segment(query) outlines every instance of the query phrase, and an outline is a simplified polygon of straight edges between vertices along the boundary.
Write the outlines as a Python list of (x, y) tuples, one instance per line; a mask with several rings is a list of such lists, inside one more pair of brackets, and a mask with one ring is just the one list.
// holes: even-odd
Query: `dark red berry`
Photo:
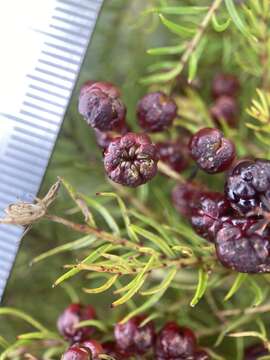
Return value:
[(175, 186), (172, 192), (172, 199), (174, 206), (179, 213), (183, 216), (189, 218), (191, 215), (194, 204), (196, 203), (198, 198), (201, 196), (204, 189), (194, 184), (190, 183), (185, 183), (183, 184), (179, 184)]
[(237, 220), (229, 219), (223, 223), (220, 229), (217, 233), (215, 241), (217, 256), (221, 263), (226, 267), (234, 270), (238, 272), (249, 273), (265, 273), (270, 272), (270, 249), (269, 232), (268, 230), (262, 231), (263, 223), (259, 220), (256, 221), (251, 219), (245, 219)]
[(210, 358), (208, 354), (205, 350), (201, 349), (197, 349), (194, 356), (194, 360), (210, 360)]
[(72, 304), (66, 308), (63, 313), (59, 316), (57, 324), (58, 329), (61, 335), (62, 335), (68, 340), (72, 342), (80, 342), (87, 339), (93, 332), (94, 328), (89, 326), (77, 328), (76, 326), (81, 321), (94, 319), (97, 316), (93, 307), (89, 305), (88, 306), (84, 306), (80, 304)]
[(162, 92), (154, 92), (146, 95), (138, 102), (137, 109), (137, 115), (140, 126), (145, 130), (149, 132), (157, 132), (162, 131), (168, 128), (172, 123), (177, 114), (177, 107), (175, 101), (171, 98)]
[(232, 163), (235, 157), (235, 146), (229, 139), (225, 138), (220, 130), (213, 128), (205, 128), (200, 130), (192, 136), (189, 144), (190, 154), (192, 158), (196, 161), (200, 168), (207, 172), (211, 174), (221, 172), (228, 169)]
[(223, 194), (216, 192), (204, 192), (197, 198), (192, 207), (192, 213), (191, 211), (190, 221), (195, 231), (201, 236), (207, 240), (213, 241), (215, 237), (217, 232), (220, 228), (225, 220), (224, 217), (231, 215), (231, 210), (229, 202), (225, 198)]
[(130, 353), (139, 354), (143, 354), (152, 348), (155, 338), (155, 331), (153, 323), (149, 322), (143, 326), (139, 326), (145, 318), (144, 316), (137, 316), (132, 318), (125, 323), (121, 324), (122, 323), (116, 324), (114, 332), (118, 348), (125, 352)]
[(257, 344), (249, 346), (245, 349), (244, 358), (244, 360), (258, 360), (261, 358), (259, 357), (265, 356), (270, 354), (268, 350), (262, 345), (264, 344)]
[(120, 129), (118, 133), (110, 131), (103, 132), (96, 129), (94, 130), (97, 143), (104, 151), (109, 146), (110, 142), (120, 135), (124, 135), (131, 131), (130, 130), (128, 126), (125, 126), (121, 129)]
[(187, 149), (184, 145), (179, 142), (175, 142), (170, 141), (166, 142), (160, 142), (156, 144), (158, 151), (161, 162), (162, 161), (168, 165), (174, 170), (178, 172), (180, 172), (186, 169), (188, 165)]
[(239, 91), (240, 87), (239, 81), (238, 81), (237, 77), (231, 74), (223, 74), (221, 73), (216, 75), (213, 81), (212, 86), (212, 94), (214, 98), (216, 98), (224, 95), (233, 97), (236, 96)]
[(98, 341), (91, 339), (93, 340), (86, 340), (80, 344), (83, 346), (83, 347), (89, 349), (92, 356), (92, 360), (98, 360), (98, 355), (101, 354), (105, 353), (105, 351), (102, 346)]
[(71, 347), (63, 354), (61, 360), (92, 360), (91, 352), (86, 348), (79, 345), (75, 345)]
[(254, 211), (258, 208), (269, 209), (270, 199), (270, 161), (263, 159), (257, 159), (255, 160), (244, 160), (239, 162), (233, 167), (228, 175), (225, 187), (225, 193), (232, 206), (241, 213), (245, 214), (251, 211)]
[(223, 120), (231, 127), (235, 127), (237, 122), (236, 120), (238, 112), (238, 108), (236, 100), (234, 98), (227, 96), (220, 96), (215, 102), (212, 106), (210, 110), (212, 117), (218, 126), (220, 124), (221, 120)]
[(126, 109), (120, 98), (120, 92), (114, 85), (106, 82), (102, 82), (88, 81), (82, 86), (79, 97), (79, 103), (78, 108), (79, 112), (85, 119), (90, 126), (101, 131), (109, 131), (121, 129), (125, 123)]
[(152, 179), (157, 174), (157, 166), (158, 156), (156, 148), (154, 144), (152, 144), (150, 139), (147, 135), (131, 133), (129, 133), (121, 137), (118, 137), (110, 143), (104, 154), (104, 162), (105, 170), (109, 178), (117, 183), (132, 187), (136, 187), (145, 183)]
[(131, 356), (120, 349), (119, 349), (116, 343), (112, 341), (109, 341), (102, 344), (105, 354), (106, 354), (113, 357), (116, 360), (122, 360), (127, 359)]
[(157, 337), (155, 347), (155, 352), (157, 360), (189, 359), (193, 359), (195, 351), (196, 345), (196, 340), (194, 335), (192, 331), (186, 328), (179, 327), (175, 322), (169, 322), (162, 328)]

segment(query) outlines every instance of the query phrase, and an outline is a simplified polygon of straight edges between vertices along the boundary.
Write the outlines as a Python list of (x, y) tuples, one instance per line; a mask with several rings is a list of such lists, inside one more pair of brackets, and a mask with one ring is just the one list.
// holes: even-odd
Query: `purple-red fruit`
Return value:
[(116, 360), (121, 360), (128, 359), (130, 355), (125, 353), (118, 348), (116, 343), (112, 341), (109, 341), (102, 344), (105, 354), (106, 354), (113, 357)]
[(169, 322), (162, 328), (158, 335), (156, 339), (155, 348), (156, 360), (190, 359), (189, 358), (193, 360), (196, 349), (196, 340), (194, 335), (192, 331), (186, 328), (180, 327), (174, 322)]
[(78, 108), (79, 112), (85, 119), (90, 126), (101, 131), (109, 131), (121, 129), (125, 124), (126, 109), (125, 106), (120, 98), (120, 92), (113, 84), (106, 82), (87, 81), (82, 87), (80, 91)]
[(158, 151), (159, 156), (161, 161), (162, 161), (172, 168), (174, 170), (178, 172), (180, 172), (186, 169), (188, 165), (187, 150), (187, 148), (182, 144), (178, 142), (166, 141), (168, 142), (160, 142), (156, 144)]
[(252, 211), (256, 211), (260, 208), (265, 209), (269, 211), (270, 205), (270, 161), (263, 159), (258, 159), (254, 160), (244, 160), (237, 163), (231, 170), (228, 175), (225, 186), (225, 193), (232, 206), (242, 214), (245, 214)]
[(60, 333), (62, 335), (68, 340), (72, 342), (80, 342), (87, 339), (93, 332), (94, 328), (89, 326), (81, 327), (77, 328), (78, 323), (82, 321), (87, 320), (95, 319), (96, 315), (95, 311), (93, 307), (89, 305), (88, 306), (84, 306), (80, 304), (72, 304), (67, 307), (64, 311), (59, 317), (57, 322), (57, 326)]
[(260, 357), (264, 356), (269, 355), (269, 351), (262, 345), (264, 344), (256, 344), (250, 346), (245, 349), (244, 358), (244, 360), (259, 360)]
[(129, 133), (121, 137), (118, 137), (110, 143), (104, 154), (104, 162), (105, 170), (109, 178), (115, 182), (127, 186), (136, 187), (145, 183), (152, 179), (157, 174), (157, 168), (158, 156), (156, 146), (153, 144), (148, 136), (143, 134)]
[(114, 333), (116, 341), (118, 348), (125, 352), (133, 354), (143, 354), (150, 350), (154, 344), (155, 336), (155, 331), (154, 326), (152, 322), (148, 322), (146, 325), (140, 326), (145, 318), (144, 316), (137, 316), (132, 318), (125, 323), (118, 323), (115, 327)]
[(75, 345), (71, 347), (62, 355), (61, 360), (92, 360), (92, 356), (90, 351), (86, 348), (80, 345)]
[(225, 217), (230, 215), (231, 210), (229, 202), (225, 199), (223, 194), (216, 192), (203, 192), (196, 200), (192, 208), (192, 213), (190, 217), (190, 221), (195, 231), (201, 236), (207, 240), (214, 241), (217, 232), (221, 227)]
[(173, 121), (177, 114), (177, 107), (175, 101), (171, 98), (162, 92), (154, 92), (146, 95), (138, 102), (137, 109), (137, 115), (140, 126), (146, 131), (151, 132), (157, 132), (165, 130), (171, 125)]
[(269, 233), (268, 229), (263, 231), (263, 223), (259, 220), (256, 221), (251, 219), (232, 220), (228, 219), (227, 221), (223, 222), (221, 227), (216, 236), (215, 241), (217, 257), (224, 266), (238, 272), (247, 273), (266, 273), (270, 272), (270, 248)]
[(100, 147), (104, 150), (109, 146), (110, 142), (120, 135), (124, 135), (131, 131), (130, 130), (129, 127), (125, 125), (124, 127), (120, 129), (118, 133), (110, 131), (103, 132), (96, 129), (94, 131), (97, 143), (99, 146)]
[(235, 98), (227, 96), (220, 96), (215, 102), (210, 109), (211, 116), (218, 125), (220, 124), (221, 120), (223, 120), (231, 127), (235, 127), (236, 125), (236, 120), (238, 112), (238, 107)]
[(81, 347), (82, 346), (85, 348), (89, 349), (90, 352), (92, 356), (92, 360), (98, 360), (98, 356), (105, 353), (105, 351), (102, 346), (99, 342), (93, 339), (89, 340), (85, 340), (85, 341), (81, 343)]
[(205, 350), (201, 349), (197, 349), (194, 356), (194, 360), (210, 360), (210, 358), (208, 354)]
[(189, 146), (190, 154), (193, 159), (197, 162), (198, 166), (206, 172), (211, 174), (220, 172), (224, 171), (228, 169), (232, 163), (235, 157), (235, 146), (229, 139), (225, 138), (220, 130), (213, 128), (203, 128), (193, 135), (190, 141)]
[(182, 184), (179, 184), (175, 186), (172, 192), (172, 199), (174, 206), (179, 213), (183, 216), (189, 218), (191, 215), (194, 205), (197, 201), (204, 191), (204, 189), (197, 186), (191, 183), (186, 183)]
[(237, 77), (231, 74), (224, 74), (220, 73), (215, 76), (212, 83), (212, 94), (214, 98), (217, 98), (221, 96), (229, 96), (233, 97), (237, 95), (239, 91), (240, 87), (239, 81), (238, 81)]

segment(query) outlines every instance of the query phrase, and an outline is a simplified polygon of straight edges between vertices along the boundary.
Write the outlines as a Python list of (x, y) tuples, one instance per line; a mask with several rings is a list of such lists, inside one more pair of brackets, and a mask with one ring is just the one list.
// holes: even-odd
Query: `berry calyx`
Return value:
[(120, 92), (113, 84), (106, 82), (87, 81), (82, 87), (80, 92), (78, 108), (79, 112), (85, 119), (90, 126), (101, 131), (109, 131), (121, 129), (125, 124), (126, 109), (125, 106), (120, 98)]
[(191, 211), (190, 221), (194, 229), (198, 234), (204, 238), (209, 241), (213, 241), (215, 237), (217, 232), (220, 228), (225, 220), (224, 218), (230, 215), (231, 211), (230, 204), (226, 199), (223, 194), (216, 192), (204, 192), (197, 198), (192, 207), (192, 213)]
[(217, 256), (220, 262), (226, 267), (242, 273), (265, 273), (270, 272), (270, 248), (269, 233), (268, 229), (264, 229), (263, 224), (260, 223), (260, 220), (256, 220), (244, 218), (245, 219), (229, 219), (223, 222), (221, 227), (217, 233), (215, 240), (216, 250)]
[(137, 109), (137, 113), (138, 121), (141, 127), (145, 130), (149, 132), (156, 132), (163, 131), (169, 127), (172, 123), (177, 114), (177, 107), (175, 101), (171, 98), (162, 92), (154, 92), (147, 94), (138, 102)]
[(62, 355), (61, 360), (92, 360), (91, 352), (86, 348), (82, 346), (78, 345), (74, 345), (71, 347)]
[(263, 159), (258, 159), (254, 160), (244, 160), (237, 163), (228, 174), (225, 186), (225, 193), (232, 206), (242, 214), (245, 214), (249, 212), (254, 211), (259, 208), (269, 210), (270, 198), (270, 161)]
[(193, 135), (190, 141), (189, 146), (190, 153), (191, 157), (195, 160), (200, 168), (206, 172), (212, 174), (224, 171), (228, 169), (231, 165), (235, 157), (235, 146), (229, 139), (225, 138), (220, 130), (213, 128), (203, 128)]
[(127, 186), (136, 187), (145, 183), (152, 179), (156, 175), (157, 171), (158, 154), (155, 146), (147, 135), (141, 134), (129, 133), (121, 137), (118, 137), (110, 143), (104, 154), (104, 162), (105, 170), (109, 178), (115, 182)]
[(59, 317), (57, 322), (57, 326), (60, 333), (66, 339), (72, 342), (80, 342), (87, 339), (94, 331), (94, 328), (89, 326), (77, 328), (78, 323), (84, 320), (90, 320), (96, 318), (96, 314), (94, 309), (91, 305), (85, 306), (78, 304), (72, 304), (67, 307), (64, 311)]
[(212, 94), (214, 98), (217, 98), (221, 96), (228, 96), (235, 97), (239, 91), (240, 87), (239, 81), (238, 81), (237, 77), (231, 74), (224, 74), (220, 73), (215, 76), (212, 83)]
[(194, 335), (192, 331), (186, 328), (179, 327), (175, 322), (169, 322), (162, 328), (157, 337), (155, 345), (155, 352), (157, 360), (162, 360), (185, 359), (194, 358), (194, 356), (196, 345), (196, 340)]
[(154, 327), (153, 322), (149, 321), (146, 325), (140, 326), (145, 318), (144, 316), (137, 316), (132, 318), (125, 323), (118, 323), (115, 327), (114, 333), (116, 341), (118, 348), (125, 352), (133, 354), (143, 354), (152, 348), (155, 338), (155, 331)]
[(83, 347), (89, 349), (90, 352), (92, 356), (92, 360), (98, 360), (99, 353), (100, 354), (105, 353), (105, 351), (102, 346), (98, 341), (92, 339), (90, 340), (86, 340), (80, 344), (83, 346)]
[(210, 109), (210, 112), (213, 119), (218, 126), (221, 122), (221, 120), (223, 120), (231, 127), (235, 127), (236, 125), (236, 119), (238, 112), (238, 107), (235, 99), (229, 96), (220, 96), (215, 102)]
[(255, 344), (246, 348), (244, 354), (244, 360), (259, 360), (261, 356), (262, 357), (268, 355), (269, 355), (269, 351), (262, 345), (264, 344)]
[(187, 153), (187, 149), (180, 143), (178, 142), (169, 141), (165, 142), (160, 142), (156, 144), (159, 156), (161, 161), (162, 161), (168, 165), (174, 170), (178, 172), (180, 172), (186, 169), (188, 165)]

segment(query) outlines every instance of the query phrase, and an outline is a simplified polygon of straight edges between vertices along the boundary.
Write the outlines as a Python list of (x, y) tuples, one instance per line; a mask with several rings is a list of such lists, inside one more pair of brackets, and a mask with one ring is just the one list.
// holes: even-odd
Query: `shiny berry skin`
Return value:
[(208, 354), (205, 350), (201, 349), (197, 349), (194, 355), (194, 360), (210, 360), (210, 358)]
[(155, 338), (155, 331), (153, 323), (149, 321), (145, 326), (140, 327), (140, 325), (145, 318), (144, 316), (135, 316), (123, 324), (119, 323), (115, 326), (114, 332), (115, 338), (118, 348), (125, 352), (133, 354), (143, 354), (152, 348)]
[(100, 354), (104, 354), (105, 352), (101, 344), (97, 341), (93, 339), (90, 340), (86, 340), (79, 344), (85, 348), (89, 349), (92, 356), (92, 360), (98, 360), (98, 355)]
[(220, 262), (226, 267), (238, 272), (247, 273), (266, 273), (270, 272), (270, 244), (269, 231), (265, 230), (262, 235), (260, 228), (260, 224), (254, 220), (250, 219), (235, 220), (231, 219), (222, 223), (222, 226), (216, 235), (215, 242), (217, 256)]
[(231, 74), (225, 74), (219, 73), (221, 74), (217, 74), (213, 80), (212, 85), (212, 94), (214, 98), (217, 98), (223, 96), (228, 96), (235, 97), (239, 91), (240, 87), (239, 81), (238, 81), (237, 77)]
[(196, 203), (198, 198), (201, 196), (204, 189), (197, 186), (191, 183), (186, 183), (182, 184), (179, 184), (175, 186), (172, 192), (172, 198), (173, 204), (177, 211), (183, 216), (189, 218), (191, 215), (193, 208), (194, 204)]
[(169, 322), (163, 327), (157, 336), (155, 345), (155, 349), (156, 359), (160, 360), (187, 359), (193, 359), (195, 351), (196, 345), (196, 340), (194, 335), (192, 331), (186, 328), (179, 327), (175, 322)]
[(237, 124), (236, 118), (237, 118), (238, 111), (238, 107), (235, 99), (231, 97), (227, 96), (220, 96), (215, 102), (210, 109), (210, 112), (212, 117), (218, 126), (220, 124), (221, 120), (223, 120), (231, 127), (235, 127)]
[(229, 216), (231, 212), (230, 204), (225, 198), (223, 194), (216, 192), (203, 192), (196, 200), (192, 208), (192, 212), (190, 217), (190, 221), (194, 229), (198, 234), (204, 238), (209, 241), (213, 241), (224, 220), (224, 217)]
[(169, 166), (174, 170), (178, 172), (180, 172), (186, 169), (188, 165), (187, 150), (183, 144), (176, 142), (169, 141), (167, 142), (160, 142), (156, 144), (160, 160), (167, 164)]
[(244, 354), (244, 360), (258, 360), (260, 357), (265, 356), (270, 354), (267, 349), (262, 345), (264, 344), (254, 344), (256, 345), (252, 345), (246, 348)]
[(92, 360), (91, 352), (86, 348), (80, 345), (75, 345), (71, 347), (62, 355), (61, 360)]
[(155, 146), (147, 135), (141, 134), (129, 133), (121, 137), (118, 137), (110, 143), (104, 154), (104, 162), (105, 170), (109, 178), (115, 182), (130, 187), (136, 187), (145, 183), (152, 179), (156, 175), (157, 171), (158, 154)]
[(109, 131), (121, 129), (125, 124), (126, 109), (125, 106), (120, 98), (120, 92), (113, 84), (104, 82), (87, 81), (82, 87), (80, 91), (78, 108), (79, 112), (85, 119), (90, 126), (101, 131)]
[(118, 348), (116, 343), (112, 341), (109, 341), (102, 344), (104, 351), (105, 354), (111, 356), (116, 360), (121, 360), (128, 359), (130, 355), (122, 351)]
[(270, 160), (256, 159), (254, 160), (242, 160), (235, 165), (228, 174), (225, 186), (225, 193), (232, 206), (242, 214), (245, 214), (257, 208), (267, 209), (267, 205), (270, 201)]
[(206, 172), (212, 174), (224, 171), (228, 169), (232, 163), (235, 157), (235, 146), (229, 139), (225, 138), (220, 130), (213, 128), (203, 128), (193, 135), (190, 141), (189, 146), (190, 153), (191, 157), (195, 160), (200, 168)]
[(171, 98), (162, 92), (154, 92), (145, 95), (137, 104), (137, 115), (138, 121), (140, 125), (145, 131), (152, 132), (157, 132), (166, 130), (172, 123), (177, 114), (177, 107), (175, 101)]
[(88, 306), (84, 306), (80, 304), (72, 304), (67, 307), (64, 311), (59, 317), (57, 322), (57, 326), (59, 331), (62, 336), (68, 340), (72, 342), (80, 342), (87, 339), (93, 332), (95, 330), (89, 326), (78, 328), (75, 326), (80, 322), (84, 320), (88, 320), (95, 319), (96, 315), (95, 311), (93, 307), (89, 305)]

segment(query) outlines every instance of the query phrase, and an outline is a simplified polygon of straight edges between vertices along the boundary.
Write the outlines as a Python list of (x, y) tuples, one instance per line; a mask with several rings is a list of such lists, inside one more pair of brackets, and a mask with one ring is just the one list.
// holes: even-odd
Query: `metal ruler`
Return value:
[[(38, 191), (52, 152), (90, 39), (94, 29), (95, 25), (103, 0), (9, 0), (2, 3), (0, 17), (0, 42), (1, 46), (0, 69), (0, 217), (4, 216), (2, 211), (11, 203), (24, 199), (28, 195), (35, 196)], [(23, 228), (10, 225), (0, 225), (0, 300), (2, 296), (23, 235)]]

